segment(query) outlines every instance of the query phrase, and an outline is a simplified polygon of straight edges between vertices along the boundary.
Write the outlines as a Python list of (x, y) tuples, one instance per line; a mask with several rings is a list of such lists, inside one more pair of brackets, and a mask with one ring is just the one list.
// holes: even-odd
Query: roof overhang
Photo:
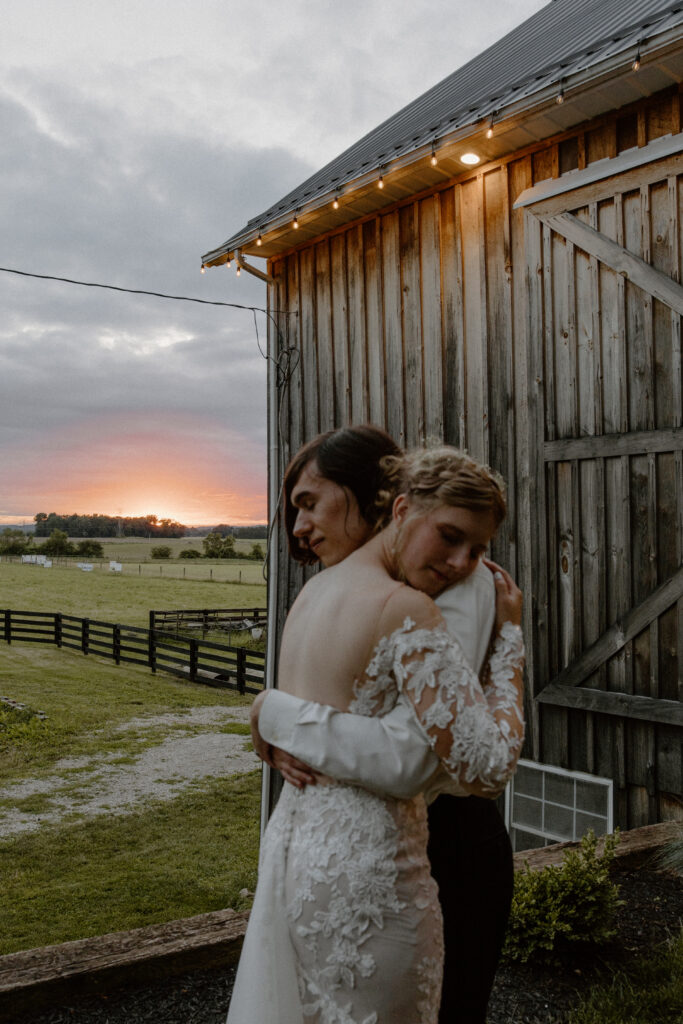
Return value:
[[(472, 167), (466, 167), (460, 158), (469, 150), (480, 157), (479, 166), (485, 166), (625, 106), (677, 84), (683, 81), (683, 24), (676, 24), (641, 44), (636, 36), (621, 39), (618, 52), (558, 77), (547, 76), (541, 84), (536, 80), (509, 96), (505, 104), (482, 115), (483, 106), (470, 122), (398, 153), (389, 160), (374, 162), (361, 173), (318, 188), (314, 196), (298, 197), (293, 193), (274, 211), (253, 219), (246, 227), (201, 259), (205, 266), (220, 266), (240, 252), (261, 257), (273, 257), (411, 197), (472, 175)], [(640, 66), (637, 71), (632, 67), (637, 46), (640, 51)], [(488, 139), (487, 130), (493, 124), (493, 135)], [(383, 187), (377, 185), (381, 174)]]

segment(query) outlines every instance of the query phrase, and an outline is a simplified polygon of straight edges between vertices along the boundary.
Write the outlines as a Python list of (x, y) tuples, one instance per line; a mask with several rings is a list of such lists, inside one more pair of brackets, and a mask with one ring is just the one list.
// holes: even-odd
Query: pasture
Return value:
[[(121, 574), (106, 571), (85, 573), (74, 568), (55, 565), (50, 569), (3, 559), (0, 563), (0, 606), (23, 610), (57, 612), (131, 625), (147, 627), (149, 609), (266, 607), (266, 586), (264, 582), (237, 583), (176, 578), (169, 575), (159, 575), (158, 563), (150, 563), (149, 569), (157, 569), (156, 575)], [(246, 563), (250, 567), (259, 571), (258, 563)], [(170, 568), (164, 563), (163, 570)]]
[[(0, 694), (27, 706), (23, 712), (0, 706), (0, 887), (13, 898), (0, 904), (0, 953), (145, 925), (230, 906), (240, 909), (249, 904), (242, 891), (254, 889), (259, 837), (260, 772), (251, 748), (247, 718), (251, 698), (129, 665), (121, 665), (46, 645), (0, 643)], [(266, 584), (236, 584), (97, 572), (87, 573), (57, 566), (50, 569), (0, 561), (0, 605), (31, 610), (57, 611), (146, 627), (150, 608), (266, 606)]]

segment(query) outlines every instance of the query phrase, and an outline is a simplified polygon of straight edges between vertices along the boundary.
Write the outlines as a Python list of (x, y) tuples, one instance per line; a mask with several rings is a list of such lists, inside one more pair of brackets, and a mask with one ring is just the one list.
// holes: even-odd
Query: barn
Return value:
[[(380, 125), (202, 259), (207, 268), (235, 262), (266, 277), (270, 322), (269, 463), (271, 513), (275, 512), (283, 468), (297, 448), (319, 431), (353, 422), (376, 422), (407, 446), (433, 437), (465, 448), (500, 471), (508, 481), (510, 513), (492, 554), (512, 571), (525, 593), (528, 687), (526, 758), (508, 808), (519, 848), (579, 836), (589, 825), (627, 828), (682, 818), (683, 452), (681, 338), (683, 234), (681, 83), (683, 79), (683, 4), (661, 0), (554, 0), (504, 38)], [(271, 670), (283, 619), (305, 576), (290, 562), (282, 530), (270, 556)], [(267, 257), (267, 274), (254, 270), (247, 257)]]

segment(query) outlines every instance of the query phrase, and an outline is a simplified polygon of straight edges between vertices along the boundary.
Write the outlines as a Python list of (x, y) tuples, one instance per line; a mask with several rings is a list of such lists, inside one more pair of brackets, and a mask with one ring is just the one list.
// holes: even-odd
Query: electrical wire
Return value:
[(26, 277), (71, 284), (86, 287), (103, 289), (138, 295), (146, 295), (166, 299), (233, 308), (259, 312), (268, 313), (265, 308), (215, 300), (209, 300), (193, 297), (175, 295), (153, 291), (127, 288), (108, 284), (89, 282), (50, 275), (27, 272), (11, 268), (0, 267), (0, 272), (8, 273)]

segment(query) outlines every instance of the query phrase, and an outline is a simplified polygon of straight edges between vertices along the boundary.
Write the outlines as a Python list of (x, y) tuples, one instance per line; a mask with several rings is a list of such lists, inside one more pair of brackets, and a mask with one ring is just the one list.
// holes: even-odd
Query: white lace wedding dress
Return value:
[[(229, 1010), (229, 1024), (437, 1024), (443, 953), (440, 908), (426, 853), (427, 840), (426, 807), (422, 796), (403, 800), (379, 796), (353, 785), (332, 782), (299, 790), (286, 783), (262, 841), (259, 880)], [(401, 690), (411, 699), (425, 734), (425, 741), (436, 749), (448, 773), (466, 787), (476, 786), (479, 792), (498, 792), (512, 772), (521, 748), (521, 719), (513, 673), (524, 658), (520, 628), (505, 623), (495, 645), (490, 664), (490, 685), (483, 690), (458, 646), (443, 629), (416, 629), (408, 619), (403, 627), (379, 643), (362, 679), (356, 683), (349, 711), (361, 715), (383, 715), (393, 707)]]

